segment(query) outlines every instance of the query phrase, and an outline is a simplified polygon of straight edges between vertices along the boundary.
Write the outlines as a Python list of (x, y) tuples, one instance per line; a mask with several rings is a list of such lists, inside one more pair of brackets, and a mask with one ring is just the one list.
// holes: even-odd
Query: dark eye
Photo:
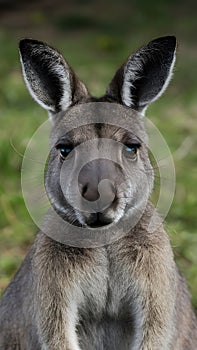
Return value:
[(125, 157), (130, 158), (128, 159), (135, 160), (137, 157), (137, 151), (139, 147), (139, 145), (131, 144), (129, 145), (124, 145), (123, 150)]
[(68, 158), (66, 157), (70, 154), (74, 147), (72, 146), (74, 145), (59, 145), (55, 147), (58, 149), (58, 150), (62, 159)]

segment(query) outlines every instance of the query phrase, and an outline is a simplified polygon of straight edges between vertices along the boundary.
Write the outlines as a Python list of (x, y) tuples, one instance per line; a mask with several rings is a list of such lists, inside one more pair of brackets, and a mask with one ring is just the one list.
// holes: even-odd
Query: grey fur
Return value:
[[(82, 184), (100, 169), (99, 176), (103, 175), (104, 168), (109, 167), (109, 177), (113, 182), (116, 192), (116, 203), (102, 213), (102, 217), (115, 221), (119, 211), (121, 216), (128, 215), (132, 209), (132, 199), (137, 203), (140, 198), (144, 198), (144, 212), (138, 223), (122, 238), (105, 246), (96, 248), (80, 248), (67, 246), (50, 239), (44, 232), (39, 232), (30, 251), (16, 275), (6, 290), (0, 304), (0, 350), (158, 350), (197, 350), (197, 324), (186, 283), (176, 267), (169, 239), (158, 216), (155, 216), (155, 230), (149, 231), (149, 221), (155, 209), (144, 194), (143, 182), (147, 184), (147, 195), (151, 193), (154, 175), (148, 156), (146, 132), (143, 123), (142, 115), (136, 112), (143, 109), (163, 92), (170, 79), (175, 49), (175, 37), (158, 38), (139, 51), (117, 72), (108, 89), (106, 95), (99, 99), (91, 97), (84, 86), (58, 53), (45, 44), (26, 39), (21, 44), (21, 59), (23, 67), (23, 73), (29, 89), (33, 89), (37, 101), (45, 106), (52, 116), (51, 149), (46, 177), (46, 187), (55, 209), (63, 218), (80, 226), (91, 225), (91, 218), (83, 212), (76, 212), (63, 198), (59, 184), (60, 160), (57, 144), (65, 134), (68, 121), (81, 116), (84, 105), (90, 106), (89, 102), (104, 102), (97, 110), (103, 115), (103, 106), (117, 107), (120, 118), (129, 112), (133, 127), (131, 138), (139, 141), (138, 160), (129, 165), (134, 176), (128, 180), (126, 189), (122, 184), (122, 180), (126, 175), (124, 166), (119, 168), (110, 163), (104, 167), (100, 162), (86, 169), (81, 180)], [(73, 143), (83, 142), (92, 138), (111, 138), (125, 144), (126, 130), (105, 124), (97, 125), (94, 124), (77, 128), (68, 135)], [(69, 70), (68, 95), (64, 91), (59, 95), (54, 94), (54, 86), (46, 88), (44, 75), (48, 70), (47, 77), (51, 75), (51, 65), (43, 67), (43, 47), (45, 52)], [(138, 56), (139, 60), (138, 84), (135, 86), (137, 99), (131, 96), (136, 79), (130, 81), (132, 87), (126, 100), (135, 101), (131, 105), (132, 109), (123, 106), (125, 94), (124, 88), (125, 74), (136, 71), (136, 60)], [(31, 61), (31, 48), (36, 50), (38, 56), (36, 66)], [(63, 90), (62, 77), (55, 76), (58, 91)], [(144, 71), (150, 80), (153, 73), (153, 90), (150, 81), (144, 84)], [(66, 112), (60, 96), (68, 96)], [(95, 112), (90, 109), (87, 118), (92, 119)], [(70, 90), (74, 99), (70, 102)], [(158, 54), (155, 60), (155, 46)], [(140, 73), (143, 85), (140, 87)], [(95, 187), (88, 189), (95, 191)]]

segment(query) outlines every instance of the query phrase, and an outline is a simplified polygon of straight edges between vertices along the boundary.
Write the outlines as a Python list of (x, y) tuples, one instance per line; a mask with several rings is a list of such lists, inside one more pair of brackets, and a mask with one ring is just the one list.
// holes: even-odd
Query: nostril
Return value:
[(87, 193), (88, 185), (89, 184), (85, 184), (82, 189), (82, 195), (84, 198), (86, 191)]
[(97, 187), (91, 186), (91, 184), (89, 183), (87, 183), (83, 186), (82, 191), (82, 195), (86, 200), (91, 201), (96, 201), (99, 197), (100, 196), (98, 191)]

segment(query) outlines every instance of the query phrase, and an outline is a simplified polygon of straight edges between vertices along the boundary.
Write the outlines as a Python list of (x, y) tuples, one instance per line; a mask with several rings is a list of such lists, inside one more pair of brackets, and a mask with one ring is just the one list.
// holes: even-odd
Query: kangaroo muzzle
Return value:
[(98, 221), (101, 223), (110, 223), (111, 220), (107, 219), (107, 211), (113, 207), (117, 201), (117, 185), (115, 175), (113, 174), (117, 174), (117, 167), (116, 163), (110, 160), (101, 159), (97, 159), (87, 163), (80, 172), (78, 179), (82, 197), (89, 202), (90, 208), (93, 211), (90, 216), (89, 221), (93, 223)]

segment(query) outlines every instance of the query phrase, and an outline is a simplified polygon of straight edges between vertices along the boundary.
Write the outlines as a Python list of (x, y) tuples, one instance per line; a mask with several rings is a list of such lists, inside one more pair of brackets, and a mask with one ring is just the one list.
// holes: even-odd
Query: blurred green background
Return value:
[[(156, 37), (167, 35), (176, 35), (178, 40), (178, 57), (173, 81), (164, 96), (147, 110), (147, 115), (161, 131), (168, 144), (173, 155), (176, 168), (176, 191), (173, 204), (166, 220), (166, 228), (169, 232), (177, 263), (188, 281), (196, 309), (197, 307), (197, 193), (196, 189), (197, 181), (197, 30), (197, 5), (195, 1), (161, 0), (153, 1), (139, 0), (131, 1), (102, 0), (98, 1), (82, 0), (67, 1), (59, 0), (39, 0), (31, 2), (17, 0), (0, 0), (0, 7), (0, 288), (1, 294), (19, 266), (35, 236), (37, 229), (28, 213), (23, 200), (20, 183), (20, 173), (22, 157), (19, 153), (23, 154), (28, 141), (38, 126), (46, 120), (47, 114), (31, 98), (26, 90), (21, 74), (18, 52), (18, 40), (24, 37), (29, 37), (45, 41), (59, 49), (80, 77), (88, 86), (93, 95), (103, 94), (107, 85), (115, 71), (131, 52)], [(156, 189), (159, 184), (156, 180)]]

